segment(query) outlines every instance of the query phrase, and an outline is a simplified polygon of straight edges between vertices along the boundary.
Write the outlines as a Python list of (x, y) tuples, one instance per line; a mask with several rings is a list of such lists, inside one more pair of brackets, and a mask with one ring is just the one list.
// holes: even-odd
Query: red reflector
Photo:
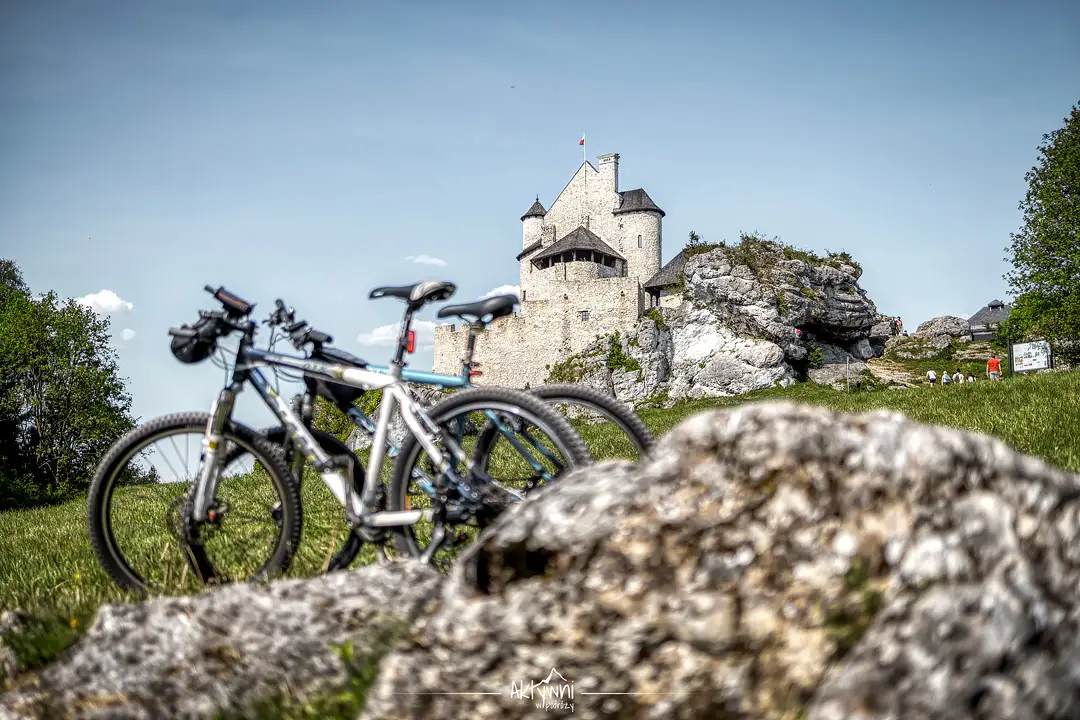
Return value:
[(409, 330), (407, 336), (407, 344), (406, 349), (408, 353), (413, 353), (415, 349), (415, 331)]
[(483, 375), (483, 371), (473, 369), (475, 370), (469, 370), (469, 373), (468, 373), (470, 377)]

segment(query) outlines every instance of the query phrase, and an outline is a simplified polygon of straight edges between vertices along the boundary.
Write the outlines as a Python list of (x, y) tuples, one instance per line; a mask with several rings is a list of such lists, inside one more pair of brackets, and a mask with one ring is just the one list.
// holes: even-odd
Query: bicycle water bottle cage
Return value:
[(450, 282), (429, 280), (406, 286), (386, 286), (373, 289), (369, 295), (369, 299), (375, 299), (385, 297), (393, 297), (406, 302), (410, 310), (416, 310), (429, 302), (439, 302), (449, 299), (456, 291), (456, 285)]

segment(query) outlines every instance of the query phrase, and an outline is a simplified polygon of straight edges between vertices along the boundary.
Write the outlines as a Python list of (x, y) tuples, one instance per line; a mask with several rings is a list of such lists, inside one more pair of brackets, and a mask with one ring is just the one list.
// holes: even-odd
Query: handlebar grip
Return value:
[(316, 330), (311, 330), (308, 334), (307, 340), (319, 344), (333, 343), (333, 338), (329, 335)]
[(209, 292), (231, 312), (241, 315), (247, 315), (253, 310), (254, 304), (250, 303), (227, 291), (223, 286), (215, 289), (208, 285), (203, 288)]

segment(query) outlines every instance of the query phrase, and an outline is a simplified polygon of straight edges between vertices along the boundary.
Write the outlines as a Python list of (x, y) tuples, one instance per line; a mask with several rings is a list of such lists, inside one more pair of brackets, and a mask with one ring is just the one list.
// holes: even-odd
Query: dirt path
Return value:
[(870, 372), (880, 381), (894, 388), (908, 388), (915, 387), (919, 381), (901, 364), (884, 358), (874, 358), (866, 362)]

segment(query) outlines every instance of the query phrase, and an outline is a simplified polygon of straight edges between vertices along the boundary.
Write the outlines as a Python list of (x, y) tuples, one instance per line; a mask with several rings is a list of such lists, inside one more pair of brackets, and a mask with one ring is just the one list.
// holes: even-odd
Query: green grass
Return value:
[[(842, 412), (858, 413), (880, 409), (892, 409), (920, 422), (972, 430), (996, 436), (1014, 448), (1076, 473), (1080, 470), (1080, 372), (1015, 377), (996, 383), (984, 381), (953, 387), (921, 387), (901, 391), (877, 390), (846, 393), (803, 382), (787, 389), (775, 388), (739, 397), (684, 401), (669, 409), (651, 408), (640, 412), (658, 438), (687, 417), (699, 411), (780, 399), (824, 406)], [(101, 570), (91, 550), (86, 530), (85, 500), (75, 500), (62, 505), (0, 513), (0, 611), (18, 607), (34, 617), (26, 632), (6, 639), (23, 661), (32, 666), (42, 665), (71, 643), (92, 621), (96, 608), (103, 602), (129, 602), (133, 598), (119, 591)], [(296, 577), (317, 573), (340, 543), (345, 527), (340, 508), (320, 481), (309, 472), (303, 486), (305, 526), (301, 552), (288, 575)], [(574, 420), (596, 459), (635, 457), (629, 441), (614, 426)], [(374, 552), (367, 547), (355, 564), (373, 562)]]

